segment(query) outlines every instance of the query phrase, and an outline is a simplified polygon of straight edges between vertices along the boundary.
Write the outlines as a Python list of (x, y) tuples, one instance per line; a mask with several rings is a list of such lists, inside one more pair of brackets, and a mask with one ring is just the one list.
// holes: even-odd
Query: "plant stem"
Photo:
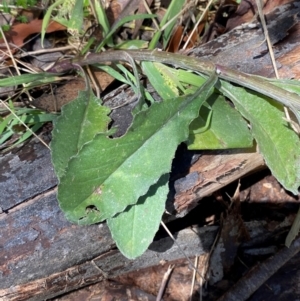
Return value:
[(204, 74), (210, 76), (213, 72), (217, 72), (219, 78), (225, 80), (232, 82), (267, 96), (290, 108), (296, 115), (300, 122), (300, 116), (297, 110), (300, 110), (300, 97), (295, 93), (290, 92), (274, 85), (264, 78), (239, 72), (223, 66), (213, 64), (207, 60), (191, 57), (184, 55), (155, 50), (151, 51), (147, 50), (131, 50), (127, 51), (123, 50), (118, 50), (116, 51), (110, 51), (99, 53), (91, 53), (83, 57), (79, 57), (74, 59), (61, 61), (50, 69), (49, 72), (59, 73), (74, 69), (78, 69), (78, 65), (80, 66), (119, 61), (123, 61), (128, 62), (128, 55), (137, 61), (149, 61), (162, 63)]

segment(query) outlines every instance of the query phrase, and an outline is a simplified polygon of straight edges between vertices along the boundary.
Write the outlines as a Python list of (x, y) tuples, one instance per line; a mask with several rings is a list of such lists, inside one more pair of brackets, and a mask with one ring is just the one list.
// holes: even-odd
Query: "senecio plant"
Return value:
[[(142, 50), (114, 50), (97, 53), (106, 47), (121, 49), (120, 45), (114, 45), (113, 35), (124, 23), (143, 18), (152, 18), (154, 15), (137, 15), (125, 17), (110, 28), (104, 10), (99, 1), (91, 1), (75, 0), (72, 12), (64, 21), (61, 15), (56, 14), (56, 20), (61, 22), (71, 31), (81, 34), (85, 6), (93, 3), (97, 19), (103, 28), (104, 38), (94, 49), (94, 53), (83, 51), (82, 56), (72, 60), (61, 61), (45, 73), (18, 76), (7, 79), (0, 79), (0, 86), (39, 82), (49, 82), (55, 75), (80, 66), (91, 65), (107, 72), (122, 82), (128, 84), (137, 95), (139, 101), (133, 112), (133, 122), (122, 137), (112, 138), (115, 129), (109, 127), (111, 110), (96, 97), (88, 86), (85, 91), (79, 92), (78, 97), (63, 107), (60, 117), (55, 119), (51, 149), (53, 166), (59, 181), (58, 190), (58, 200), (61, 208), (69, 221), (82, 225), (88, 225), (106, 221), (118, 248), (127, 257), (133, 259), (142, 254), (152, 241), (160, 223), (169, 189), (168, 182), (173, 157), (178, 145), (184, 141), (190, 149), (203, 149), (250, 148), (256, 143), (272, 173), (285, 188), (297, 195), (300, 182), (300, 143), (298, 135), (294, 129), (298, 124), (286, 118), (284, 106), (288, 107), (299, 122), (300, 118), (300, 87), (298, 81), (274, 81), (237, 72), (221, 66), (217, 66), (203, 60), (162, 51)], [(172, 0), (159, 28), (147, 48), (153, 49), (160, 39), (165, 47), (171, 36), (178, 12), (180, 12), (185, 0)], [(66, 1), (58, 0), (53, 3), (46, 12), (41, 35), (44, 37), (49, 20)], [(160, 102), (155, 102), (148, 90), (140, 84), (140, 73), (146, 77), (161, 98)], [(145, 47), (137, 40), (127, 44), (128, 48)], [(133, 73), (129, 72), (119, 61), (125, 61), (132, 66)], [(114, 69), (106, 63), (117, 62)], [(225, 98), (233, 102), (234, 108), (226, 102)]]
[[(134, 119), (124, 136), (117, 138), (110, 138), (115, 129), (108, 127), (110, 110), (93, 93), (90, 89), (80, 92), (77, 99), (63, 107), (61, 116), (56, 120), (51, 145), (54, 168), (59, 179), (58, 198), (60, 205), (68, 220), (78, 224), (86, 225), (106, 221), (120, 251), (129, 258), (134, 258), (142, 254), (152, 241), (160, 223), (169, 189), (168, 180), (172, 162), (177, 146), (185, 141), (191, 149), (213, 149), (251, 147), (255, 140), (267, 164), (274, 175), (287, 190), (297, 195), (300, 181), (300, 145), (298, 135), (285, 115), (283, 104), (287, 105), (298, 118), (300, 102), (298, 81), (279, 81), (271, 82), (267, 79), (237, 72), (221, 66), (215, 66), (202, 60), (160, 51), (136, 51), (116, 51), (88, 55), (84, 58), (73, 61), (74, 65), (79, 64), (83, 65), (120, 60), (132, 62), (138, 61), (143, 72), (163, 100), (155, 103), (149, 93), (139, 86), (138, 78), (131, 76), (121, 64), (118, 77), (129, 84), (138, 95), (140, 102), (134, 111)], [(225, 96), (234, 103), (235, 109), (225, 101)], [(111, 73), (116, 72), (105, 65), (106, 70)], [(176, 69), (167, 65), (174, 65)]]

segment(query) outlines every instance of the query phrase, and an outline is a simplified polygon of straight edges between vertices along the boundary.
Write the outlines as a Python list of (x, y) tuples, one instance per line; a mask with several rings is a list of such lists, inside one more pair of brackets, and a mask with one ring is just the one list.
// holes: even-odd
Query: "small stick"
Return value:
[[(262, 25), (265, 37), (265, 39), (267, 43), (270, 56), (275, 74), (276, 78), (279, 79), (278, 69), (277, 69), (275, 57), (271, 41), (269, 36), (269, 32), (266, 23), (265, 18), (263, 12), (263, 0), (256, 0), (256, 3), (260, 20)], [(287, 120), (291, 125), (295, 132), (299, 134), (299, 130), (295, 127), (291, 121), (290, 115), (288, 110), (286, 106), (284, 106), (284, 109)]]
[(199, 272), (195, 266), (192, 262), (187, 256), (184, 252), (183, 250), (175, 239), (171, 232), (169, 230), (164, 223), (164, 222), (161, 221), (161, 224), (166, 231), (167, 233), (174, 242), (178, 247), (179, 251), (182, 253), (189, 263), (191, 267), (195, 270), (200, 277), (203, 278), (201, 274)]
[(218, 301), (245, 301), (262, 285), (276, 272), (287, 262), (300, 251), (300, 238), (296, 239), (289, 248), (285, 247), (279, 251), (273, 256), (253, 268), (241, 279), (235, 284), (231, 290), (226, 292)]
[[(193, 270), (192, 283), (191, 285), (190, 298), (189, 300), (192, 301), (192, 297), (195, 284), (196, 276), (196, 270)], [(197, 256), (196, 255), (194, 264), (197, 269), (198, 265), (199, 256)]]
[(193, 36), (193, 35), (198, 27), (198, 26), (200, 23), (204, 18), (210, 7), (214, 1), (215, 0), (210, 0), (207, 4), (204, 11), (202, 12), (201, 16), (198, 20), (194, 26), (194, 27), (183, 47), (183, 50), (185, 50), (188, 45), (188, 44)]
[(174, 265), (170, 265), (165, 273), (163, 277), (159, 291), (156, 298), (156, 301), (160, 301), (162, 298), (163, 294), (165, 290), (166, 285), (169, 279), (171, 273), (174, 268)]
[[(39, 54), (43, 54), (52, 52), (67, 51), (65, 50), (75, 49), (75, 47), (73, 46), (65, 46), (61, 47), (53, 48), (41, 49), (33, 51), (24, 52), (20, 54), (16, 54), (15, 56), (16, 58), (20, 58), (28, 56), (34, 56)], [(22, 48), (21, 51), (23, 51)]]
[(270, 38), (265, 19), (263, 12), (263, 6), (262, 4), (263, 0), (256, 0), (256, 3), (260, 20), (263, 28), (264, 36), (265, 34), (265, 39), (267, 43), (269, 52), (274, 70), (275, 74), (277, 79), (279, 79), (279, 76), (277, 68), (274, 54)]

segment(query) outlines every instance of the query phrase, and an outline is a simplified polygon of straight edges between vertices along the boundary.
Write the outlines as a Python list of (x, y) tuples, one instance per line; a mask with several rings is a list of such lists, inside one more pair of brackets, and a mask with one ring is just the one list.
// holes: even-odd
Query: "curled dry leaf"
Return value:
[[(17, 46), (18, 47), (22, 47), (24, 45), (24, 41), (29, 35), (42, 32), (41, 31), (42, 25), (43, 20), (39, 19), (34, 19), (28, 23), (20, 23), (12, 26), (11, 29), (7, 32), (5, 34), (7, 41), (11, 47), (12, 52), (16, 51)], [(66, 29), (66, 27), (55, 21), (50, 21), (50, 22), (47, 28), (46, 32), (49, 33)], [(3, 39), (4, 38), (0, 39), (0, 50), (7, 52), (7, 49)], [(5, 58), (5, 56), (1, 58)]]

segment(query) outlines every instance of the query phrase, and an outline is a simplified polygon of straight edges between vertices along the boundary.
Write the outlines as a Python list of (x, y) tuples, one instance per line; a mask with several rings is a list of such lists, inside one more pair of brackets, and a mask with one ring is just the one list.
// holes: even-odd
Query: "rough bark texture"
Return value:
[(175, 185), (178, 187), (174, 198), (167, 202), (167, 210), (178, 217), (183, 217), (194, 208), (196, 207), (198, 202), (203, 198), (210, 195), (214, 192), (232, 182), (252, 172), (265, 168), (263, 157), (258, 153), (240, 149), (240, 150), (217, 151), (205, 152), (200, 157), (189, 169), (187, 176), (179, 179), (180, 185)]

